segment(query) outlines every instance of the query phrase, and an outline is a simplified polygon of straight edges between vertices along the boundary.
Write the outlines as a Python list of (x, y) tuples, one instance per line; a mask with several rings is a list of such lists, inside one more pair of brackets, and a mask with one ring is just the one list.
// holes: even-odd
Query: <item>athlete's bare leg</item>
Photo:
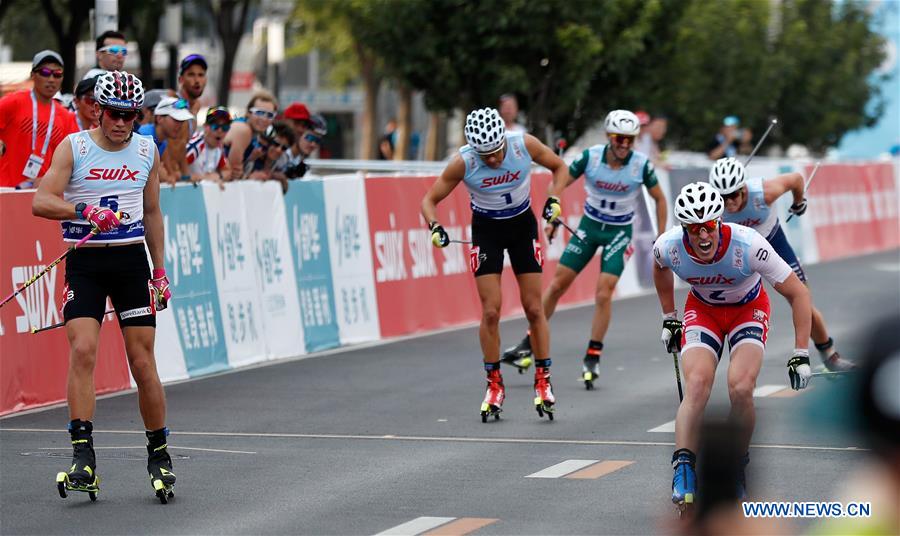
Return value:
[(829, 336), (824, 319), (820, 311), (816, 308), (812, 306), (812, 315), (811, 338), (815, 344), (822, 344), (828, 341)]
[(557, 306), (558, 302), (574, 281), (579, 273), (566, 266), (559, 264), (556, 269), (551, 283), (544, 293), (542, 300), (543, 309), (546, 319), (550, 319), (554, 313)]
[(619, 277), (608, 273), (601, 273), (598, 279), (595, 296), (595, 307), (591, 329), (591, 339), (597, 341), (602, 341), (608, 329), (611, 316), (611, 302)]
[(530, 335), (532, 350), (536, 359), (541, 360), (546, 359), (549, 354), (549, 331), (547, 319), (543, 310), (541, 296), (541, 273), (525, 273), (516, 276), (519, 286), (521, 303), (529, 324)]
[(99, 341), (100, 325), (94, 318), (76, 318), (66, 322), (66, 330), (70, 348), (70, 355), (67, 382), (67, 399), (69, 410), (70, 420), (80, 420), (89, 421), (93, 419), (96, 404), (94, 380), (94, 372)]
[(686, 448), (697, 453), (699, 439), (699, 430), (702, 423), (703, 414), (711, 392), (717, 363), (716, 357), (710, 350), (700, 347), (694, 347), (689, 349), (682, 354), (682, 368), (684, 375), (684, 398), (679, 407), (676, 415), (675, 432), (676, 450)]
[(486, 274), (475, 278), (477, 288), (482, 307), (482, 316), (479, 331), (479, 336), (485, 363), (499, 363), (500, 346), (499, 325), (501, 306), (501, 274)]
[(764, 348), (752, 343), (742, 343), (733, 349), (730, 356), (730, 364), (727, 372), (728, 390), (731, 403), (731, 420), (741, 428), (741, 444), (744, 449), (741, 453), (748, 450), (755, 423), (755, 410), (753, 402), (753, 393), (764, 356)]
[(137, 386), (140, 411), (146, 430), (157, 430), (165, 426), (166, 412), (166, 403), (164, 391), (158, 375), (154, 353), (155, 328), (142, 326), (129, 326), (122, 329), (125, 342), (126, 353), (131, 371)]

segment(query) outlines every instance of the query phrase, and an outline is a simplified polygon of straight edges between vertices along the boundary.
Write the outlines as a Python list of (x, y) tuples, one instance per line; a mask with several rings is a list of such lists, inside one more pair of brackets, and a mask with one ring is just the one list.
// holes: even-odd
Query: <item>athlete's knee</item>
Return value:
[(98, 342), (95, 337), (87, 336), (76, 336), (70, 342), (70, 355), (72, 365), (76, 367), (93, 367), (96, 360), (96, 355), (98, 347)]
[(606, 304), (611, 302), (615, 289), (615, 285), (600, 284), (597, 289), (595, 295), (595, 302), (598, 304)]
[(142, 354), (137, 356), (131, 357), (130, 364), (131, 371), (136, 383), (140, 386), (148, 382), (158, 382), (158, 374), (152, 354)]
[(685, 398), (694, 402), (705, 403), (708, 399), (710, 395), (715, 374), (695, 373), (686, 378)]
[(500, 306), (484, 305), (482, 312), (482, 324), (489, 326), (495, 326), (499, 324), (500, 316)]
[(533, 323), (543, 318), (544, 312), (542, 304), (540, 300), (530, 300), (522, 304), (524, 313), (529, 323)]
[(746, 404), (752, 402), (753, 394), (756, 384), (755, 378), (750, 373), (733, 378), (729, 378), (728, 385), (729, 398), (733, 404), (738, 403)]

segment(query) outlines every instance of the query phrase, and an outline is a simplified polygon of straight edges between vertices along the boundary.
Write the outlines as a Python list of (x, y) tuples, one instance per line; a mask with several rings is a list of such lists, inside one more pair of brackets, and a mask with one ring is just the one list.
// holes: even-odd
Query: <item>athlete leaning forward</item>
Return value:
[[(99, 485), (92, 435), (95, 404), (94, 369), (107, 296), (114, 307), (123, 336), (128, 363), (138, 391), (139, 408), (146, 431), (150, 483), (162, 503), (171, 497), (175, 478), (167, 449), (166, 406), (164, 391), (157, 372), (154, 349), (156, 311), (166, 307), (171, 294), (164, 267), (164, 244), (163, 221), (159, 205), (158, 153), (151, 137), (134, 134), (134, 124), (143, 105), (144, 93), (140, 79), (126, 72), (110, 71), (97, 78), (94, 94), (101, 111), (99, 127), (69, 135), (56, 149), (50, 166), (33, 200), (33, 215), (62, 221), (63, 239), (74, 243), (91, 234), (91, 239), (67, 256), (63, 313), (70, 350), (67, 390), (73, 458), (70, 469), (57, 475), (58, 492), (64, 498), (67, 491), (85, 491), (95, 501)], [(151, 275), (147, 257), (148, 249), (154, 268)]]
[[(563, 184), (566, 177), (566, 165), (551, 149), (529, 134), (507, 132), (502, 119), (494, 108), (473, 110), (466, 118), (465, 135), (467, 142), (451, 160), (422, 201), (422, 213), (431, 230), (434, 245), (442, 248), (450, 244), (450, 238), (436, 218), (436, 206), (462, 182), (470, 191), (472, 213), (472, 243), (470, 259), (482, 308), (479, 336), (487, 378), (487, 388), (481, 408), (482, 422), (490, 416), (499, 417), (505, 393), (500, 367), (500, 348), (499, 325), (501, 306), (501, 275), (506, 250), (519, 286), (521, 303), (528, 322), (534, 348), (535, 365), (534, 388), (535, 394), (534, 403), (539, 416), (546, 414), (552, 421), (555, 401), (550, 380), (549, 333), (541, 302), (541, 276), (543, 257), (535, 217), (531, 209), (530, 176), (533, 161), (553, 172), (555, 182)], [(548, 198), (543, 211), (544, 218), (551, 222), (559, 216), (560, 206), (556, 198)], [(492, 181), (499, 176), (512, 178), (505, 181)]]
[[(681, 226), (672, 228), (658, 238), (654, 246), (654, 281), (663, 313), (662, 341), (670, 353), (681, 351), (686, 388), (684, 398), (677, 411), (675, 430), (675, 450), (672, 457), (673, 470), (672, 501), (684, 509), (694, 503), (698, 485), (694, 468), (702, 418), (711, 391), (716, 369), (726, 343), (730, 349), (727, 384), (731, 407), (731, 417), (741, 430), (740, 442), (743, 452), (747, 452), (755, 423), (753, 392), (763, 359), (769, 323), (770, 302), (760, 279), (765, 278), (791, 305), (795, 336), (794, 349), (787, 364), (791, 387), (796, 390), (805, 388), (811, 375), (808, 346), (811, 326), (811, 299), (806, 286), (763, 236), (753, 229), (721, 220), (725, 205), (722, 196), (708, 183), (698, 182), (686, 185), (675, 200), (674, 213)], [(672, 272), (691, 285), (684, 309), (684, 323), (678, 320), (674, 297), (674, 282)], [(750, 459), (748, 453), (743, 456), (736, 493), (742, 500), (746, 494), (745, 468)]]

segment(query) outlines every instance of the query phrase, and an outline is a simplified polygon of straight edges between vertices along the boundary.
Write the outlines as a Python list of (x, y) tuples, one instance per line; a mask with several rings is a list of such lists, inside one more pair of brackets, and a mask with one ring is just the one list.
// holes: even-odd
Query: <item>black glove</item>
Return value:
[(808, 205), (807, 200), (805, 197), (800, 203), (792, 204), (789, 209), (789, 212), (797, 216), (802, 216), (805, 212)]
[(560, 199), (555, 196), (549, 196), (543, 208), (542, 215), (545, 220), (552, 223), (559, 218), (561, 211)]
[(434, 247), (443, 248), (450, 244), (450, 240), (449, 236), (443, 227), (437, 222), (435, 221), (430, 223), (430, 229), (432, 233), (431, 238)]
[(676, 318), (668, 318), (663, 320), (663, 325), (661, 339), (668, 353), (675, 353), (681, 351), (681, 342), (683, 331), (683, 323)]
[(795, 352), (793, 356), (787, 361), (787, 366), (792, 389), (799, 390), (806, 387), (811, 377), (811, 371), (809, 357), (805, 355)]

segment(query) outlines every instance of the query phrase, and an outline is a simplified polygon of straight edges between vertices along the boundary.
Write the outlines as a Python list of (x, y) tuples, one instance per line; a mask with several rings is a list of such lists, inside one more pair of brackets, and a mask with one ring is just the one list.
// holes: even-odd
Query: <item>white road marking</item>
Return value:
[[(337, 434), (262, 433), (222, 432), (180, 431), (175, 432), (180, 436), (240, 438), (291, 439), (372, 440), (422, 442), (523, 444), (581, 445), (670, 447), (675, 446), (673, 442), (613, 440), (544, 439), (540, 438), (506, 438), (484, 437), (371, 435)], [(812, 451), (861, 452), (868, 450), (855, 447), (838, 447), (806, 445), (752, 444), (752, 448)], [(43, 433), (60, 434), (60, 429), (0, 428), (0, 434), (5, 432), (24, 433)], [(94, 434), (113, 434), (144, 435), (144, 431), (126, 430), (94, 430)]]
[(566, 475), (598, 462), (598, 460), (584, 460), (574, 459), (564, 461), (532, 474), (526, 476), (526, 478), (559, 478)]
[(877, 270), (891, 272), (896, 272), (900, 271), (900, 263), (880, 263), (873, 265), (873, 268)]
[(443, 525), (456, 519), (452, 517), (419, 517), (410, 521), (376, 534), (375, 536), (414, 536)]
[[(169, 445), (168, 448), (172, 449), (201, 451), (226, 453), (245, 454), (257, 454), (257, 452), (253, 451), (232, 450), (192, 447), (186, 447), (173, 445)], [(145, 446), (96, 446), (92, 449), (97, 450), (105, 449), (109, 450), (126, 449), (138, 449), (145, 450)], [(39, 447), (39, 450), (71, 450), (71, 447)]]
[(783, 390), (787, 388), (787, 385), (782, 385), (769, 384), (765, 385), (759, 386), (753, 390), (753, 397), (756, 398), (766, 397)]
[(673, 420), (668, 422), (654, 428), (648, 430), (648, 432), (655, 433), (675, 433), (675, 420)]

